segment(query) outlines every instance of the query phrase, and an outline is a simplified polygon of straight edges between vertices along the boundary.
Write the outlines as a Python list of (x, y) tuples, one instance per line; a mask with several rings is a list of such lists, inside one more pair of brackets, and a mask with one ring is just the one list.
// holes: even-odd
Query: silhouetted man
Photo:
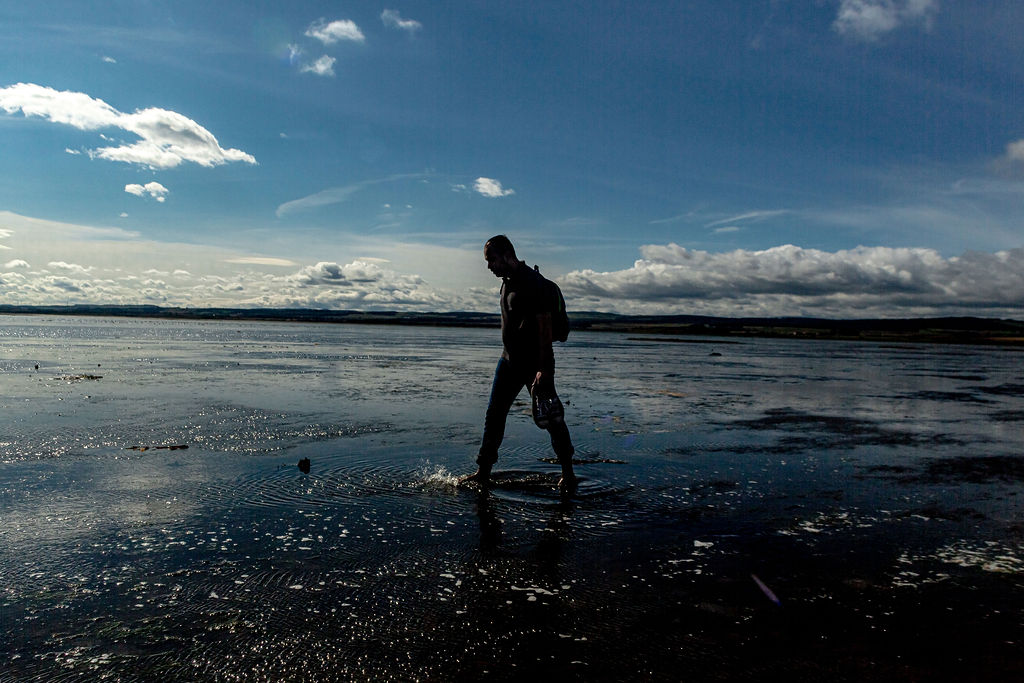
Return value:
[[(555, 303), (540, 274), (517, 257), (513, 245), (505, 235), (497, 235), (486, 242), (484, 256), (489, 270), (503, 281), (500, 291), (503, 351), (496, 368), (485, 418), (483, 438), (477, 459), (478, 470), (463, 481), (476, 481), (485, 487), (489, 482), (492, 468), (498, 457), (498, 449), (503, 439), (507, 415), (517, 396), (525, 385), (533, 396), (538, 392), (554, 397), (554, 361), (552, 347), (552, 315)], [(559, 487), (565, 493), (574, 492), (577, 481), (572, 468), (573, 447), (567, 426), (560, 415), (546, 423), (553, 449), (563, 469)]]

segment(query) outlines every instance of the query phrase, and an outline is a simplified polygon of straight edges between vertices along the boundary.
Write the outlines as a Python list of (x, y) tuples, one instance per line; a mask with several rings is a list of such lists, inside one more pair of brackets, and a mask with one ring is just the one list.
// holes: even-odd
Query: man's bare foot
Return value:
[(476, 472), (470, 475), (465, 476), (459, 479), (458, 483), (460, 486), (469, 483), (476, 483), (482, 488), (486, 488), (490, 484), (491, 474), (491, 467), (480, 466)]
[(571, 472), (563, 474), (558, 483), (558, 487), (561, 494), (567, 496), (571, 496), (575, 494), (578, 484), (578, 478)]

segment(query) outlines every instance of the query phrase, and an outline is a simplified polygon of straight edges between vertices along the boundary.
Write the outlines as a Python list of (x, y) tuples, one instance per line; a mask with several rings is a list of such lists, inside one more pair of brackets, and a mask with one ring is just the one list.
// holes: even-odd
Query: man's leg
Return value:
[[(562, 477), (559, 483), (559, 488), (564, 492), (571, 493), (575, 490), (577, 481), (572, 464), (572, 459), (575, 452), (571, 437), (563, 416), (553, 420), (547, 429), (551, 439), (552, 448), (558, 458), (562, 471)], [(550, 389), (553, 394), (557, 395), (552, 377)]]
[(563, 419), (557, 419), (548, 429), (551, 439), (552, 447), (558, 458), (562, 471), (562, 476), (558, 486), (563, 492), (571, 494), (575, 491), (577, 481), (572, 464), (574, 449), (568, 429)]
[(484, 431), (478, 456), (476, 461), (479, 467), (478, 472), (468, 479), (484, 482), (489, 478), (491, 469), (498, 457), (498, 450), (503, 439), (507, 416), (517, 396), (524, 385), (523, 381), (513, 370), (509, 362), (502, 357), (498, 362), (495, 372), (490, 396), (485, 416)]

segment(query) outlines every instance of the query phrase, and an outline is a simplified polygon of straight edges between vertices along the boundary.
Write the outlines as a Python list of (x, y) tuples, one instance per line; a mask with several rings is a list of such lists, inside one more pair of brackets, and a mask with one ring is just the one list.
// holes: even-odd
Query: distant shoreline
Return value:
[[(1024, 346), (1024, 320), (962, 317), (881, 319), (853, 319), (847, 320), (791, 317), (773, 318), (733, 318), (679, 315), (671, 316), (624, 315), (594, 312), (571, 312), (570, 317), (572, 330), (617, 332), (635, 335), (652, 335), (652, 341), (681, 341), (680, 337), (769, 338), (851, 340), (879, 342), (906, 342)], [(499, 327), (500, 316), (492, 313), (468, 312), (417, 313), (413, 312), (286, 309), (186, 308), (151, 306), (102, 306), (98, 305), (32, 306), (0, 305), (0, 315), (32, 315), (149, 318), (159, 319), (299, 322), (341, 324), (384, 324), (447, 327)], [(654, 335), (670, 339), (655, 339)]]

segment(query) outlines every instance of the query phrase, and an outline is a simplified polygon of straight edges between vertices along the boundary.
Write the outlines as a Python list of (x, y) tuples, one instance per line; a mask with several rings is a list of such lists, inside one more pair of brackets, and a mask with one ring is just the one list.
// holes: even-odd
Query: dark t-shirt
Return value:
[(553, 372), (553, 356), (547, 353), (550, 367), (542, 368), (539, 344), (539, 331), (536, 317), (541, 313), (552, 313), (552, 303), (546, 295), (541, 275), (521, 261), (518, 268), (509, 278), (504, 278), (500, 293), (502, 325), (502, 337), (504, 348), (503, 356), (524, 372), (535, 372), (542, 369), (548, 372)]

